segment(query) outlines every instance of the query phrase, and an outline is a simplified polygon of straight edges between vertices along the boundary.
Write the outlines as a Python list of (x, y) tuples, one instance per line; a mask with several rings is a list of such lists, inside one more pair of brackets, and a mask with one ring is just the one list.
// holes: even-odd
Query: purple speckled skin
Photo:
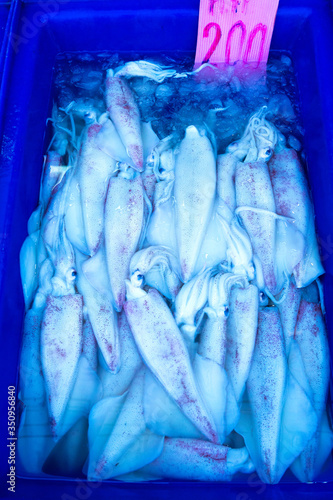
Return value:
[(229, 306), (230, 311), (227, 328), (227, 346), (226, 369), (232, 383), (237, 401), (241, 399), (250, 370), (257, 331), (258, 319), (258, 290), (256, 286), (251, 285), (246, 288), (235, 287), (231, 290)]
[(82, 348), (82, 295), (68, 295), (60, 297), (48, 296), (46, 307), (43, 318), (41, 332), (41, 347), (43, 372), (45, 381), (52, 428), (54, 432), (63, 414), (72, 388), (74, 383), (76, 370), (78, 361)]
[(109, 76), (106, 81), (106, 96), (107, 108), (111, 118), (114, 123), (131, 159), (133, 160), (135, 167), (139, 172), (143, 171), (143, 148), (140, 125), (140, 112), (129, 87), (124, 79), (117, 77)]
[(269, 171), (275, 199), (277, 213), (281, 215), (293, 218), (295, 221), (295, 226), (304, 235), (306, 244), (305, 255), (299, 264), (295, 267), (294, 272), (295, 280), (298, 287), (302, 287), (306, 286), (324, 272), (320, 259), (315, 227), (313, 208), (308, 184), (304, 170), (298, 158), (297, 152), (292, 149), (283, 149), (282, 151), (275, 153), (269, 163)]
[[(326, 330), (320, 304), (316, 303), (308, 302), (302, 299), (300, 304), (295, 331), (295, 338), (300, 348), (306, 374), (313, 392), (313, 406), (317, 414), (318, 420), (318, 426), (316, 432), (291, 468), (299, 479), (303, 481), (312, 481), (318, 473), (331, 450), (333, 442), (333, 437), (327, 425), (325, 430), (324, 415), (326, 411), (326, 401), (328, 389), (330, 373), (329, 360), (329, 348)], [(320, 440), (326, 441), (326, 445), (320, 444)]]
[(122, 177), (117, 177), (110, 180), (105, 209), (105, 241), (107, 261), (110, 279), (111, 287), (114, 299), (114, 305), (117, 311), (121, 311), (125, 298), (125, 279), (128, 278), (129, 272), (130, 261), (137, 248), (142, 228), (144, 210), (143, 189), (142, 180), (139, 175), (133, 179), (126, 179)]
[[(247, 206), (267, 210), (271, 212), (275, 212), (275, 202), (267, 165), (262, 161), (247, 163), (239, 163), (236, 170), (236, 199), (237, 207)], [(261, 262), (265, 283), (270, 292), (274, 294), (276, 286), (276, 281), (274, 269), (275, 251), (275, 237), (276, 221), (271, 215), (267, 214), (258, 213), (254, 211), (241, 211), (240, 215), (251, 240), (254, 251), (258, 256)]]
[(139, 350), (145, 362), (167, 391), (186, 415), (207, 438), (214, 442), (218, 440), (217, 432), (211, 418), (206, 409), (197, 388), (192, 370), (189, 356), (183, 338), (167, 305), (159, 293), (152, 288), (145, 296), (135, 300), (127, 301), (124, 305), (125, 312)]
[(81, 198), (82, 212), (85, 230), (86, 241), (91, 255), (96, 253), (101, 243), (103, 237), (104, 223), (104, 208), (106, 192), (107, 192), (108, 180), (114, 169), (114, 161), (106, 154), (99, 149), (96, 144), (96, 137), (102, 128), (102, 124), (96, 123), (88, 127), (81, 149), (77, 167)]
[(275, 475), (279, 459), (278, 454), (281, 419), (283, 407), (287, 373), (287, 365), (281, 321), (277, 308), (270, 308), (260, 309), (258, 317), (258, 328), (251, 369), (247, 383), (247, 389), (253, 417), (255, 438), (258, 444), (258, 457), (253, 458), (262, 479), (269, 483), (274, 482)]

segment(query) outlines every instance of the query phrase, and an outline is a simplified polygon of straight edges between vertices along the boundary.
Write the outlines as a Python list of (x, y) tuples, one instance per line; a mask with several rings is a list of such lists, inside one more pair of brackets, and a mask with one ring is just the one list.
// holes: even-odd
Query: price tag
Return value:
[(279, 0), (200, 0), (200, 6), (198, 32), (195, 64), (195, 68), (203, 63), (208, 62), (215, 65), (220, 65), (224, 64), (232, 66), (238, 62), (251, 63), (255, 67), (267, 62), (269, 51)]

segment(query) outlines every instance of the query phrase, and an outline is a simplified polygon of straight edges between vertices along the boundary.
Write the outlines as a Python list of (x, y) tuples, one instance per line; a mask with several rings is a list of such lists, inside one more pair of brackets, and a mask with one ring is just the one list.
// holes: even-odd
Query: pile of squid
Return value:
[[(72, 102), (66, 109), (54, 108), (52, 118), (55, 133), (44, 162), (38, 207), (29, 219), (27, 236), (20, 254), (21, 272), (26, 309), (20, 364), (20, 397), (22, 408), (18, 437), (18, 452), (23, 469), (31, 475), (85, 476), (92, 481), (115, 479), (127, 481), (166, 479), (228, 481), (256, 471), (263, 483), (278, 483), (288, 469), (301, 482), (313, 481), (320, 474), (333, 446), (333, 437), (327, 405), (329, 378), (329, 350), (323, 312), (322, 290), (318, 277), (324, 273), (319, 254), (311, 198), (305, 174), (296, 151), (287, 147), (283, 136), (268, 118), (265, 106), (252, 114), (242, 137), (217, 156), (214, 134), (205, 123), (188, 123), (184, 130), (162, 138), (157, 136), (149, 123), (142, 122), (138, 106), (128, 82), (134, 74), (123, 69), (106, 71), (104, 112)], [(156, 70), (150, 78), (176, 77)]]

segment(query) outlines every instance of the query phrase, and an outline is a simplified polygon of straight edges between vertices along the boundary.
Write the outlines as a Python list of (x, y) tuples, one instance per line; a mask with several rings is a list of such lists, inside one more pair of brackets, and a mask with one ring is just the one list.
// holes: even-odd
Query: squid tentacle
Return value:
[(177, 324), (180, 328), (183, 334), (193, 342), (196, 332), (202, 318), (203, 317), (196, 319), (197, 313), (204, 308), (207, 302), (208, 296), (209, 285), (211, 277), (216, 271), (214, 269), (208, 268), (208, 269), (199, 274), (183, 286), (176, 299), (175, 306), (175, 316)]
[[(175, 299), (181, 285), (179, 277), (180, 273), (177, 258), (169, 248), (160, 245), (158, 246), (152, 246), (139, 251), (132, 257), (130, 265), (130, 278), (133, 285), (141, 285), (145, 279), (146, 283), (155, 287), (166, 296), (165, 286), (166, 286), (169, 298)], [(161, 276), (162, 282), (154, 280), (150, 275), (152, 270), (159, 270)]]
[(153, 207), (151, 202), (145, 190), (143, 189), (142, 193), (143, 195), (143, 199), (146, 205), (148, 211), (146, 215), (145, 219), (143, 223), (140, 237), (138, 245), (139, 250), (141, 250), (144, 244), (146, 237), (146, 235), (148, 228), (151, 216), (153, 211)]
[(227, 315), (229, 311), (228, 308), (228, 304), (230, 292), (232, 287), (237, 284), (244, 287), (247, 285), (248, 281), (244, 275), (237, 275), (230, 273), (220, 273), (215, 276), (211, 278), (209, 285), (208, 302), (209, 306), (204, 310), (211, 313), (214, 311), (214, 316), (218, 317), (222, 315)]
[(217, 218), (221, 224), (227, 240), (228, 248), (227, 252), (229, 261), (229, 269), (237, 273), (245, 273), (250, 279), (254, 279), (254, 270), (252, 261), (253, 259), (252, 250), (252, 246), (246, 231), (241, 226), (238, 219), (233, 219), (229, 225), (222, 216), (217, 212)]

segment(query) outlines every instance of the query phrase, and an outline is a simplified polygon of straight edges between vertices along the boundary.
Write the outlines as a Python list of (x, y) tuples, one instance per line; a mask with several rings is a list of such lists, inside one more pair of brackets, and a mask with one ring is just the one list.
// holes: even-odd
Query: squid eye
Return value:
[(160, 174), (163, 174), (166, 170), (166, 169), (162, 167), (158, 167), (160, 168), (158, 169)]
[(266, 301), (266, 296), (264, 292), (260, 292), (259, 297), (260, 297), (260, 301), (262, 302)]
[(67, 277), (68, 281), (74, 281), (76, 279), (77, 275), (77, 271), (73, 268), (68, 270)]
[(151, 167), (152, 168), (157, 166), (157, 157), (155, 153), (153, 151), (147, 158), (147, 165)]
[(139, 283), (143, 281), (144, 277), (144, 275), (140, 273), (138, 269), (131, 275), (139, 282)]
[(272, 154), (273, 152), (271, 148), (267, 148), (264, 152), (264, 156), (267, 158), (269, 158)]
[(227, 319), (229, 315), (229, 308), (227, 307), (225, 307), (224, 311), (224, 315)]

